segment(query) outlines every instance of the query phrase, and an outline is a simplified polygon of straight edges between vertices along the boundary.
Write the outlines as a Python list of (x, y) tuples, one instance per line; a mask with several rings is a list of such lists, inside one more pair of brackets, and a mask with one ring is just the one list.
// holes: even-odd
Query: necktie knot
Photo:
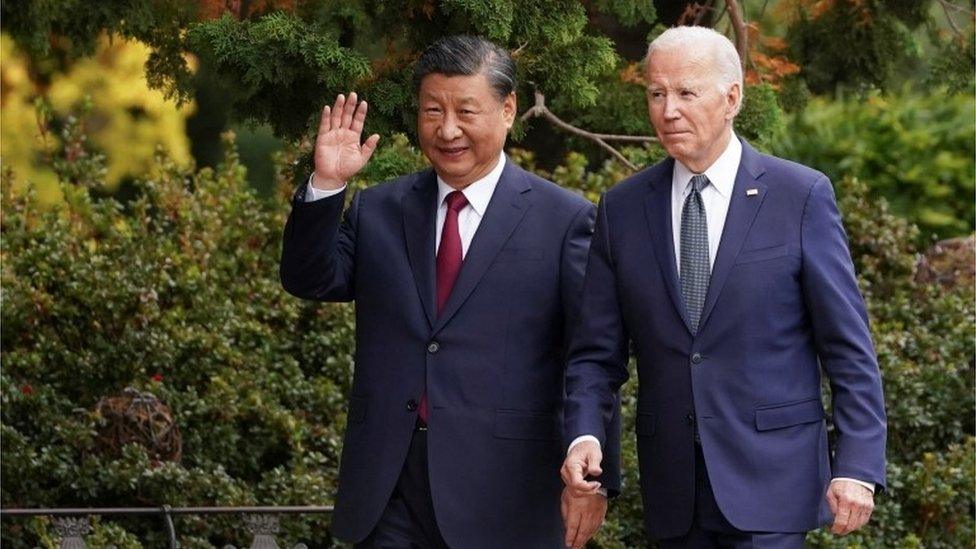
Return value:
[(700, 174), (692, 177), (691, 182), (692, 187), (694, 191), (700, 193), (710, 182), (706, 175)]
[(468, 202), (464, 194), (460, 191), (452, 191), (446, 196), (447, 208), (455, 213), (457, 213), (466, 206)]

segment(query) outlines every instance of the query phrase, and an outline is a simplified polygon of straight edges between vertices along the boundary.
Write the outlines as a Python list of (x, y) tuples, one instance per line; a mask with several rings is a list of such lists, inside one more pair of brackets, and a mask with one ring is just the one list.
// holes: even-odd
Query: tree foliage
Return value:
[(772, 148), (777, 154), (820, 169), (836, 181), (846, 176), (858, 177), (869, 184), (873, 195), (886, 197), (894, 212), (920, 225), (922, 242), (930, 242), (933, 237), (943, 238), (969, 234), (976, 226), (972, 200), (976, 186), (976, 131), (973, 125), (973, 114), (976, 103), (971, 94), (913, 94), (904, 89), (900, 94), (883, 95), (878, 93), (831, 102), (819, 99), (810, 102), (806, 108), (789, 119), (788, 129), (776, 138)]
[[(230, 138), (217, 168), (190, 168), (175, 147), (152, 157), (132, 144), (146, 136), (139, 123), (156, 104), (119, 101), (132, 79), (106, 84), (86, 113), (79, 87), (62, 93), (62, 74), (83, 74), (107, 60), (91, 56), (106, 35), (118, 55), (139, 40), (148, 81), (172, 98), (187, 100), (192, 92), (189, 70), (195, 56), (216, 75), (236, 118), (270, 126), (296, 143), (311, 133), (319, 108), (337, 94), (354, 88), (370, 101), (369, 131), (385, 136), (380, 148), (353, 187), (374, 184), (426, 164), (411, 142), (414, 120), (409, 68), (424, 46), (442, 35), (463, 32), (486, 35), (512, 51), (518, 61), (522, 110), (538, 90), (560, 117), (583, 128), (610, 133), (649, 134), (639, 59), (618, 54), (621, 28), (656, 34), (689, 4), (627, 0), (424, 0), (388, 1), (263, 0), (250, 2), (131, 0), (123, 3), (12, 0), (0, 6), (0, 27), (28, 54), (16, 81), (4, 41), (2, 228), (0, 251), (2, 371), (0, 375), (1, 503), (5, 506), (328, 504), (334, 493), (354, 345), (352, 309), (346, 305), (312, 305), (285, 296), (276, 280), (280, 233), (292, 180), (308, 175), (299, 146), (278, 157), (277, 193), (270, 202), (256, 198)], [(941, 95), (943, 87), (972, 92), (972, 37), (932, 23), (942, 2), (895, 0), (787, 0), (769, 12), (791, 13), (783, 40), (767, 34), (762, 20), (748, 24), (751, 50), (745, 105), (735, 130), (755, 144), (828, 172), (836, 183), (885, 381), (890, 428), (888, 493), (881, 495), (871, 527), (844, 540), (817, 531), (807, 541), (816, 546), (957, 547), (973, 541), (974, 296), (971, 288), (941, 289), (914, 280), (920, 239), (972, 231), (973, 162), (972, 97)], [(99, 398), (120, 393), (127, 386), (153, 393), (171, 407), (184, 439), (181, 463), (157, 462), (138, 444), (112, 454), (99, 445), (96, 433), (106, 420), (93, 411)], [(567, 139), (571, 153), (555, 156), (525, 140), (509, 152), (519, 164), (593, 200), (630, 171), (583, 141)], [(645, 546), (633, 435), (635, 382), (625, 388), (624, 490), (594, 544), (609, 548)], [(935, 91), (924, 97), (875, 93), (833, 104), (808, 94), (886, 86), (916, 53), (923, 30), (939, 56), (921, 72)], [(152, 548), (165, 544), (157, 523), (99, 520), (92, 544)], [(209, 547), (242, 542), (225, 519), (186, 518), (179, 523), (184, 547)], [(43, 520), (5, 524), (2, 541), (14, 547), (54, 546)], [(327, 518), (287, 521), (284, 542), (330, 546)], [(40, 154), (23, 135), (9, 135), (15, 115), (22, 127), (39, 124), (52, 141)], [(633, 164), (644, 167), (664, 157), (664, 150), (653, 144), (621, 149)], [(118, 173), (137, 176), (129, 201), (107, 197)], [(26, 82), (49, 101), (37, 118), (16, 86)], [(38, 189), (45, 178), (65, 200), (45, 208)], [(528, 136), (542, 121), (517, 127), (516, 136)], [(97, 120), (117, 129), (102, 138)], [(784, 118), (780, 105), (797, 112)]]
[(150, 55), (149, 47), (132, 40), (100, 41), (95, 47), (95, 55), (79, 59), (66, 70), (52, 73), (43, 87), (31, 80), (31, 64), (26, 54), (6, 35), (0, 37), (0, 55), (3, 59), (0, 75), (4, 85), (0, 101), (0, 151), (5, 166), (14, 170), (22, 181), (30, 180), (38, 186), (39, 197), (45, 204), (59, 199), (57, 180), (51, 161), (66, 144), (62, 131), (68, 118), (77, 112), (85, 112), (87, 145), (105, 156), (104, 192), (114, 191), (122, 182), (143, 175), (153, 164), (157, 148), (165, 150), (173, 162), (190, 163), (189, 144), (185, 131), (186, 118), (192, 111), (191, 103), (179, 108), (159, 91), (149, 88), (144, 77), (145, 65)]
[[(793, 0), (784, 3), (780, 9), (788, 11), (795, 20), (787, 34), (793, 57), (800, 65), (802, 78), (814, 93), (827, 93), (843, 88), (858, 90), (899, 86), (898, 79), (912, 74), (906, 70), (919, 65), (925, 81), (950, 84), (956, 90), (969, 90), (973, 81), (973, 66), (976, 61), (973, 52), (973, 7), (971, 3), (954, 4), (946, 0)], [(926, 49), (935, 50), (927, 55), (922, 55)], [(926, 37), (932, 45), (923, 44)], [(952, 59), (946, 63), (946, 54)]]

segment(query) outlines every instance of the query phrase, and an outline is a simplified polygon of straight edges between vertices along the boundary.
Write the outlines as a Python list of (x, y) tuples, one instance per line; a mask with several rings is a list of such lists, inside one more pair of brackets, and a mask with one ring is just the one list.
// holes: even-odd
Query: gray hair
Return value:
[(513, 59), (507, 50), (481, 37), (466, 35), (444, 36), (426, 48), (418, 60), (413, 73), (413, 86), (415, 95), (419, 93), (422, 80), (430, 74), (442, 74), (448, 76), (470, 76), (484, 73), (497, 99), (503, 100), (516, 89), (516, 67)]
[(724, 35), (708, 27), (692, 26), (680, 26), (668, 29), (653, 40), (648, 46), (646, 62), (649, 62), (652, 54), (658, 51), (674, 51), (695, 52), (688, 55), (703, 55), (706, 51), (710, 54), (713, 68), (717, 71), (716, 79), (720, 90), (723, 94), (728, 92), (733, 84), (738, 84), (740, 91), (739, 105), (736, 106), (736, 114), (741, 107), (744, 96), (743, 76), (741, 60), (733, 43)]

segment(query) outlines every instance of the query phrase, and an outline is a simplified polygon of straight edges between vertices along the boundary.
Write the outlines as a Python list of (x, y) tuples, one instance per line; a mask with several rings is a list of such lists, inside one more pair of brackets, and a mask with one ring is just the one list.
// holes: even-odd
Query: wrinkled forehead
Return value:
[(645, 74), (648, 86), (687, 87), (697, 87), (717, 83), (718, 72), (715, 68), (713, 57), (709, 52), (702, 51), (692, 52), (676, 49), (654, 51), (648, 58), (645, 67)]

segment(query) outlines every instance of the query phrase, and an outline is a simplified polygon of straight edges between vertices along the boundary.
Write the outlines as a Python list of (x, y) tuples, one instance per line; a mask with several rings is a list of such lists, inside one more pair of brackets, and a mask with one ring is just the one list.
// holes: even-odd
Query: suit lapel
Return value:
[[(743, 141), (742, 156), (734, 184), (728, 213), (711, 275), (710, 282), (702, 313), (699, 332), (703, 329), (720, 294), (731, 269), (765, 197), (768, 188), (757, 180), (764, 172), (760, 156), (747, 142)], [(751, 196), (747, 195), (747, 190), (755, 189), (758, 193)]]
[(656, 180), (652, 181), (645, 199), (645, 214), (654, 254), (663, 277), (667, 291), (678, 314), (687, 329), (691, 332), (678, 284), (678, 278), (673, 239), (671, 201), (671, 192), (674, 161), (670, 157)]
[(531, 188), (520, 169), (516, 167), (506, 158), (506, 164), (484, 215), (475, 234), (463, 261), (460, 271), (442, 312), (436, 319), (433, 329), (435, 333), (446, 325), (477, 286), (496, 256), (531, 206), (527, 195)]
[(409, 262), (413, 273), (417, 288), (429, 326), (433, 326), (436, 315), (434, 296), (435, 296), (435, 260), (434, 249), (437, 189), (436, 178), (432, 169), (419, 176), (413, 187), (404, 194), (402, 205), (404, 234)]

